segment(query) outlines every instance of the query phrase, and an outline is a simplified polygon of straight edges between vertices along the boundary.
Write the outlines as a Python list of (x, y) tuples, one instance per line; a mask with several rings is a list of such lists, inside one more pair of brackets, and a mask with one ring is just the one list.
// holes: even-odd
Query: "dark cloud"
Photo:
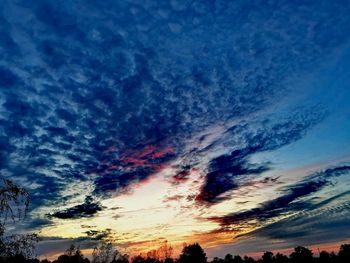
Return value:
[(108, 229), (101, 231), (91, 229), (85, 232), (90, 239), (93, 240), (102, 240), (108, 238), (111, 234), (111, 229)]
[(260, 222), (285, 214), (289, 212), (307, 208), (305, 204), (306, 203), (298, 202), (292, 204), (292, 202), (299, 198), (303, 197), (315, 192), (324, 186), (326, 182), (324, 181), (320, 181), (318, 182), (309, 182), (292, 187), (288, 193), (278, 198), (272, 200), (265, 203), (260, 207), (249, 210), (244, 212), (240, 212), (228, 215), (222, 218), (212, 218), (212, 220), (220, 222), (223, 225), (239, 224), (251, 220), (256, 220)]
[[(246, 249), (257, 249), (261, 251), (268, 249), (281, 249), (294, 247), (298, 245), (308, 246), (313, 245), (320, 245), (320, 243), (330, 244), (329, 243), (342, 241), (350, 238), (348, 230), (350, 226), (350, 204), (348, 200), (349, 190), (327, 198), (323, 201), (314, 203), (306, 210), (297, 211), (293, 216), (281, 219), (273, 223), (265, 225), (247, 234), (236, 244), (230, 249), (235, 249), (236, 245), (238, 246), (242, 245)], [(278, 242), (272, 242), (272, 240), (278, 240)]]
[(211, 160), (209, 164), (208, 172), (206, 175), (206, 181), (200, 193), (197, 197), (197, 200), (208, 204), (213, 203), (217, 203), (225, 198), (221, 195), (230, 190), (237, 188), (240, 184), (237, 178), (248, 175), (260, 174), (269, 170), (270, 168), (269, 164), (254, 164), (250, 163), (249, 158), (253, 155), (257, 153), (274, 150), (296, 141), (302, 137), (308, 129), (320, 121), (322, 115), (312, 114), (306, 117), (296, 115), (286, 121), (282, 121), (276, 124), (272, 124), (268, 122), (261, 127), (255, 130), (250, 130), (249, 125), (239, 125), (231, 128), (226, 132), (233, 136), (239, 134), (242, 145), (234, 150), (229, 154), (222, 155)]
[(257, 222), (253, 224), (260, 225), (270, 219), (277, 218), (282, 215), (288, 215), (294, 212), (309, 211), (321, 205), (319, 204), (314, 204), (309, 200), (300, 201), (300, 198), (306, 197), (320, 190), (331, 183), (330, 179), (336, 177), (346, 174), (350, 172), (350, 166), (346, 165), (327, 169), (308, 176), (305, 180), (287, 188), (283, 189), (281, 196), (275, 199), (266, 202), (255, 208), (246, 211), (229, 214), (223, 217), (214, 217), (209, 219), (220, 223), (223, 227), (232, 225), (243, 226), (252, 220)]
[(184, 169), (177, 172), (173, 177), (172, 175), (171, 182), (174, 184), (180, 184), (187, 181), (189, 178), (191, 169)]
[[(349, 4), (342, 1), (323, 2), (309, 1), (299, 5), (290, 1), (272, 2), (217, 1), (213, 3), (198, 1), (185, 6), (169, 2), (151, 1), (136, 3), (132, 1), (78, 1), (63, 3), (52, 1), (19, 1), (3, 1), (0, 16), (0, 171), (6, 177), (26, 182), (33, 197), (32, 209), (66, 202), (62, 192), (74, 183), (79, 185), (90, 181), (93, 185), (92, 195), (104, 196), (119, 191), (160, 171), (171, 161), (188, 155), (186, 141), (211, 126), (242, 119), (249, 123), (252, 115), (262, 116), (265, 110), (288, 93), (286, 86), (294, 76), (301, 74), (305, 68), (311, 68), (350, 39)], [(276, 149), (300, 138), (308, 127), (304, 122), (283, 122), (272, 127), (266, 132), (245, 132), (242, 126), (243, 137), (247, 136), (248, 144), (237, 148), (229, 145), (230, 153), (210, 161), (207, 179), (199, 200), (209, 203), (216, 202), (223, 194), (239, 185), (234, 179), (239, 175), (258, 174), (271, 168), (264, 164), (251, 164), (248, 159), (255, 153)], [(73, 217), (85, 209), (92, 214), (100, 208), (97, 204), (88, 203), (56, 214), (62, 217)], [(179, 175), (177, 179), (186, 179), (186, 174)]]
[(66, 209), (62, 211), (58, 211), (50, 214), (49, 216), (61, 219), (73, 219), (85, 217), (90, 217), (94, 215), (103, 209), (103, 207), (98, 203), (94, 203), (92, 197), (88, 196), (83, 204), (77, 205), (73, 207)]

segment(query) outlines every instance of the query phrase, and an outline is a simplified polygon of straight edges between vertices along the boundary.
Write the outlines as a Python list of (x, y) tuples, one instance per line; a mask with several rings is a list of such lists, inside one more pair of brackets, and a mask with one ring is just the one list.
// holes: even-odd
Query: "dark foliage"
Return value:
[(189, 245), (184, 247), (181, 254), (178, 259), (177, 262), (182, 263), (203, 263), (207, 262), (207, 258), (205, 253), (204, 252), (204, 251), (198, 243), (194, 243), (196, 244)]
[(346, 263), (350, 262), (350, 244), (342, 244), (338, 253), (321, 251), (318, 257), (315, 257), (310, 249), (300, 246), (296, 247), (292, 253), (288, 256), (279, 253), (275, 254), (269, 251), (264, 252), (261, 258), (257, 259), (247, 256), (242, 257), (238, 255), (227, 254), (224, 258), (220, 258), (216, 257), (210, 261), (207, 260), (206, 254), (199, 244), (197, 243), (185, 246), (177, 259), (167, 258), (161, 259), (153, 257), (149, 254), (148, 256), (144, 257), (140, 255), (129, 259), (128, 255), (122, 255), (108, 243), (106, 244), (102, 244), (95, 249), (95, 253), (99, 255), (94, 257), (91, 261), (82, 254), (79, 248), (73, 245), (68, 249), (54, 261), (50, 261), (46, 259), (41, 260), (37, 259), (29, 259), (20, 254), (4, 257), (0, 257), (0, 263), (129, 263), (127, 262), (134, 263)]

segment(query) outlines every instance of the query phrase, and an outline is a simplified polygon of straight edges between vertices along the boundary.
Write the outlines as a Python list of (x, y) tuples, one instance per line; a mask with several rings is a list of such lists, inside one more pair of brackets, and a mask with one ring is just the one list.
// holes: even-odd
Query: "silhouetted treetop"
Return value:
[(300, 246), (299, 246), (294, 249), (294, 252), (291, 253), (290, 258), (291, 258), (293, 262), (311, 262), (313, 258), (313, 254), (311, 250), (307, 248)]
[(178, 262), (181, 263), (206, 263), (207, 261), (206, 253), (204, 253), (204, 251), (198, 243), (196, 243), (194, 244), (185, 246), (182, 251), (182, 252), (179, 257)]
[(345, 244), (341, 245), (339, 253), (339, 258), (345, 262), (345, 261), (350, 262), (350, 244)]

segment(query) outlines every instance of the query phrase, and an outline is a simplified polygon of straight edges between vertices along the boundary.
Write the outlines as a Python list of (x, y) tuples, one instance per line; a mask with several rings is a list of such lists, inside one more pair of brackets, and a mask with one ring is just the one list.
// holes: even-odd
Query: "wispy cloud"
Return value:
[[(224, 231), (232, 227), (232, 229), (250, 226), (254, 228), (264, 227), (272, 221), (279, 221), (275, 224), (280, 224), (285, 221), (290, 222), (291, 219), (282, 220), (280, 223), (280, 218), (294, 216), (297, 212), (297, 220), (304, 220), (309, 212), (324, 206), (329, 202), (347, 194), (347, 192), (326, 200), (319, 203), (314, 203), (310, 198), (302, 200), (303, 197), (308, 197), (326, 187), (331, 185), (331, 179), (335, 177), (350, 174), (350, 166), (346, 165), (326, 169), (308, 176), (303, 181), (299, 182), (294, 185), (282, 188), (282, 195), (276, 198), (261, 204), (257, 207), (246, 211), (232, 213), (222, 217), (213, 217), (208, 219), (220, 223)], [(295, 229), (290, 231), (290, 235), (296, 235), (300, 236), (304, 235)], [(274, 225), (268, 227), (274, 229)], [(262, 233), (265, 228), (263, 228)]]

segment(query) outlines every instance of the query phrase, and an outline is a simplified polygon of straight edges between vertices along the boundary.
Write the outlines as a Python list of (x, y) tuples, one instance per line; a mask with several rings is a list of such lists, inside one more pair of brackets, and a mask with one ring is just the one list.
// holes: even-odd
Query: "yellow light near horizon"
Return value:
[[(170, 195), (185, 195), (189, 189), (194, 189), (193, 183), (183, 184), (180, 188), (161, 177), (155, 176), (151, 180), (135, 186), (132, 192), (102, 200), (100, 204), (104, 207), (104, 210), (89, 218), (72, 219), (60, 220), (55, 218), (53, 226), (44, 227), (40, 233), (44, 236), (55, 236), (65, 238), (74, 238), (85, 236), (88, 229), (81, 226), (95, 226), (90, 229), (101, 231), (107, 229), (111, 229), (111, 234), (118, 244), (129, 243), (132, 250), (142, 251), (146, 249), (156, 248), (159, 244), (158, 240), (162, 240), (166, 239), (176, 246), (180, 246), (184, 242), (189, 241), (189, 237), (199, 233), (212, 231), (219, 226), (213, 222), (199, 222), (198, 219), (203, 212), (201, 208), (193, 205), (194, 200), (185, 200), (167, 201)], [(138, 249), (131, 244), (138, 244)], [(145, 241), (145, 246), (139, 245)]]

